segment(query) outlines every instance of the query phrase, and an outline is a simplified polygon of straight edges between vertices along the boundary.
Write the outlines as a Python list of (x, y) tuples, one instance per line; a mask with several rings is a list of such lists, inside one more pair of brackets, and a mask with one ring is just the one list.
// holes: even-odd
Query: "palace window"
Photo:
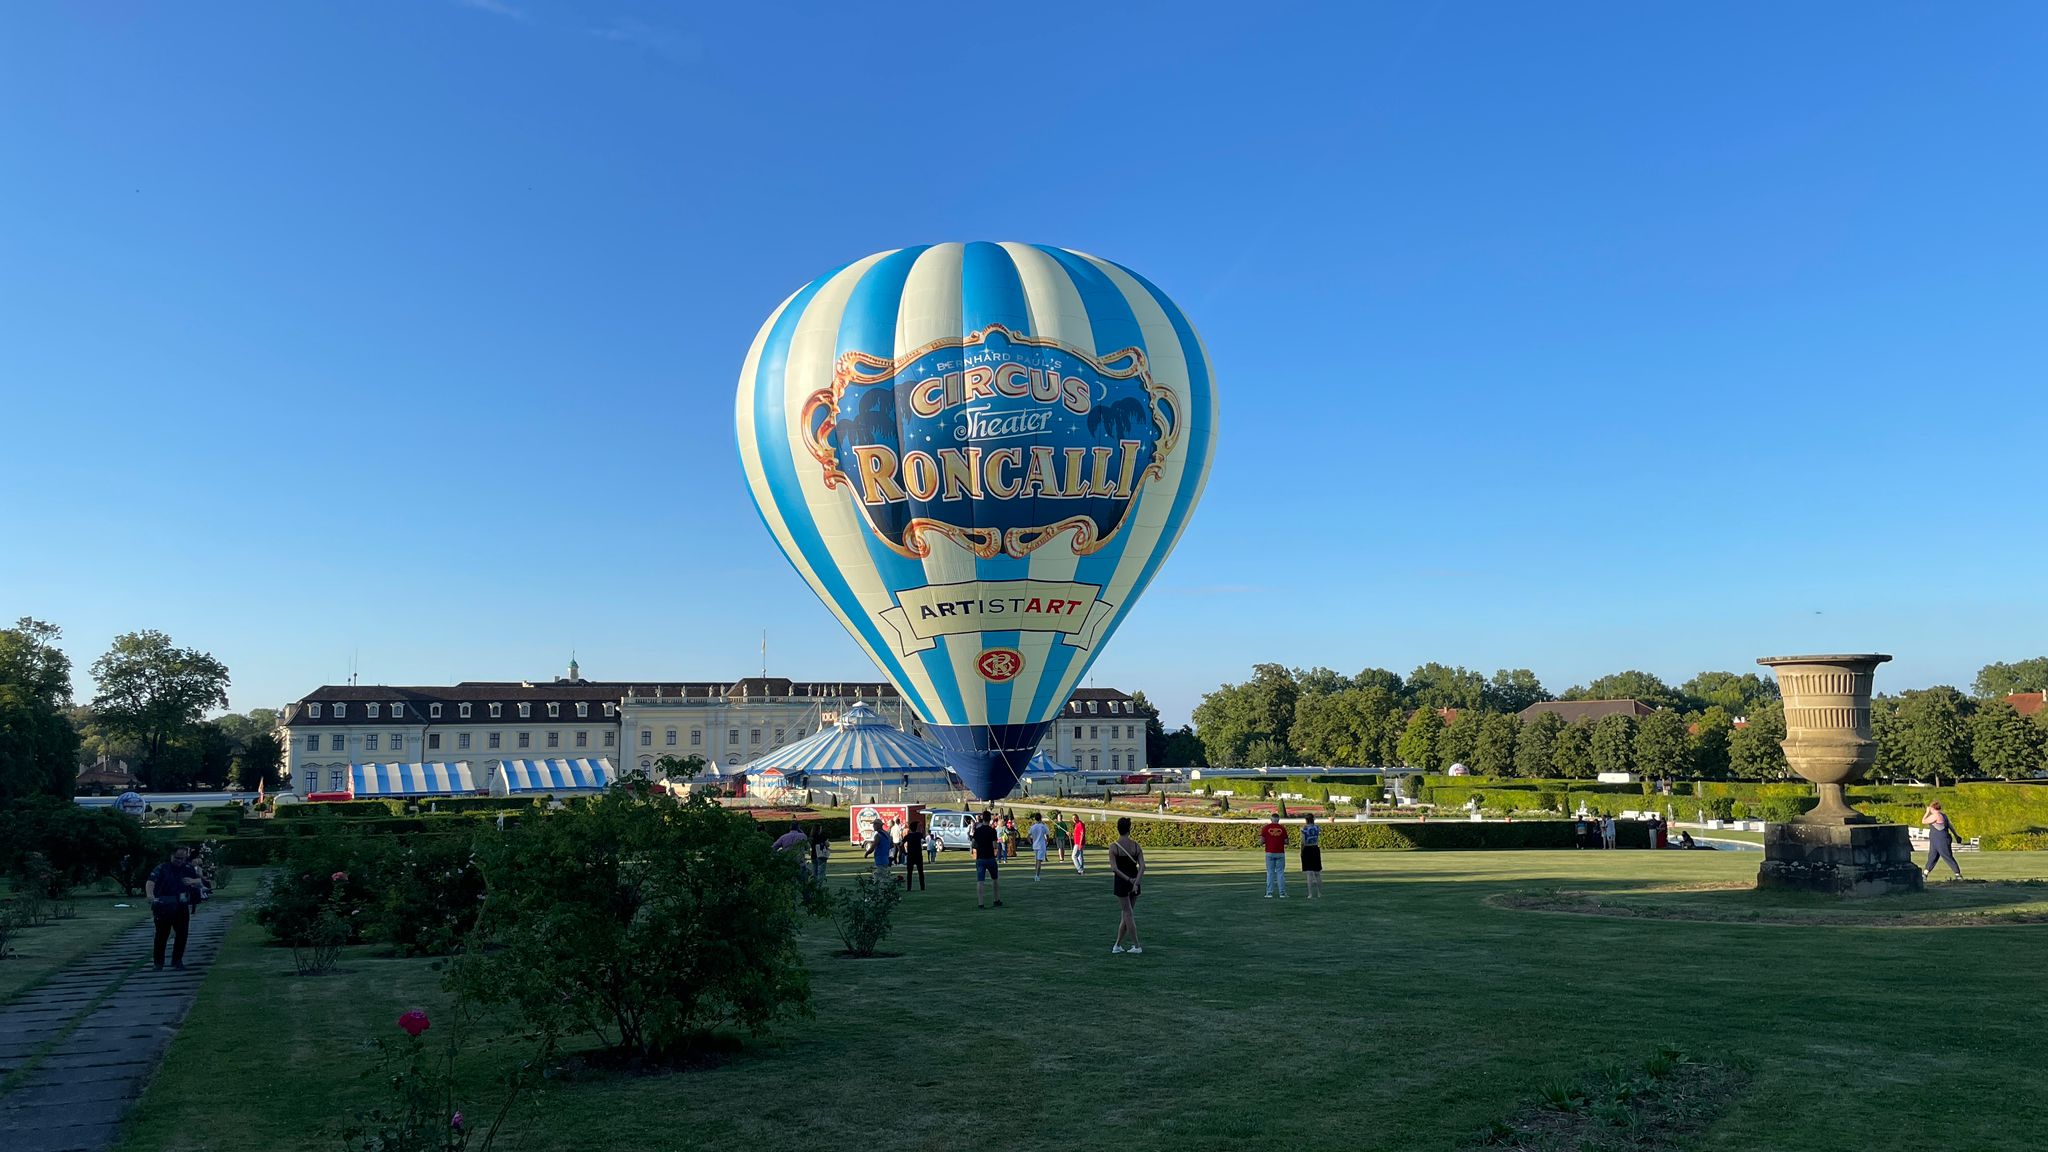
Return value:
[(554, 718), (559, 716), (559, 704), (555, 702), (551, 702), (547, 705), (549, 718)]
[(471, 733), (465, 732), (457, 733), (458, 750), (468, 750), (471, 745)]
[(403, 703), (395, 702), (391, 706), (391, 717), (395, 719), (403, 718), (404, 714), (404, 707)]
[(309, 718), (321, 718), (323, 705), (316, 702), (308, 704), (308, 712)]
[(729, 746), (735, 746), (739, 744), (739, 731), (737, 728), (729, 729), (728, 742)]
[(755, 728), (749, 730), (749, 744), (757, 744), (761, 741), (762, 729)]
[(439, 750), (441, 747), (441, 735), (437, 733), (432, 733), (427, 735), (427, 747), (431, 750)]
[(1090, 754), (1090, 768), (1095, 769), (1099, 768), (1099, 754)]
[(693, 729), (690, 735), (690, 745), (694, 747), (701, 746), (702, 740), (702, 734), (701, 730)]
[(395, 751), (400, 750), (404, 747), (404, 733), (392, 733), (390, 737), (390, 748)]
[(502, 703), (493, 702), (489, 706), (489, 714), (491, 718), (500, 718), (502, 715)]
[(342, 791), (345, 785), (345, 770), (339, 767), (333, 767), (330, 772), (330, 791)]
[(578, 702), (576, 705), (576, 715), (579, 717), (588, 717), (588, 702)]
[(588, 748), (588, 732), (579, 730), (575, 734), (575, 746), (578, 748)]
[(439, 703), (433, 703), (429, 705), (429, 716), (433, 719), (439, 719), (442, 715), (442, 705)]
[(317, 733), (309, 735), (306, 739), (306, 751), (316, 753), (320, 750), (320, 735)]
[(530, 718), (531, 714), (531, 704), (523, 702), (518, 705), (518, 715), (522, 718)]
[(331, 736), (330, 747), (330, 751), (339, 752), (344, 750), (344, 736), (340, 734), (335, 734)]
[(380, 714), (380, 704), (373, 702), (366, 705), (366, 711), (367, 717), (372, 719), (379, 718)]
[[(472, 704), (464, 702), (458, 705), (459, 717), (466, 719), (471, 717), (472, 711)], [(493, 715), (496, 715), (494, 710)]]
[(1089, 728), (1089, 738), (1092, 740), (1098, 738), (1098, 726), (1090, 725)]
[(651, 747), (653, 734), (652, 730), (643, 728), (639, 733), (640, 738), (639, 742), (641, 747)]
[(1079, 740), (1082, 734), (1082, 726), (1076, 725), (1074, 729), (1074, 739)]
[(603, 715), (608, 718), (615, 716), (616, 705), (613, 703), (605, 703), (603, 706)]
[(344, 718), (346, 714), (346, 704), (337, 702), (334, 706), (334, 716), (338, 719)]
[(614, 746), (616, 733), (610, 730), (604, 731), (604, 738), (603, 743), (604, 747), (610, 748)]
[(498, 732), (490, 732), (487, 737), (487, 747), (492, 750), (497, 750), (501, 748), (501, 740), (502, 734)]
[(678, 738), (678, 730), (674, 728), (666, 729), (665, 740), (666, 745), (671, 747), (676, 746)]
[(784, 741), (785, 737), (785, 729), (781, 728), (776, 728), (774, 732), (774, 742), (778, 745)]
[(1121, 764), (1120, 754), (1112, 752), (1111, 757), (1111, 766), (1113, 771), (1120, 770)]
[(551, 749), (555, 749), (560, 747), (560, 731), (551, 730), (547, 734), (547, 747)]
[(531, 747), (531, 733), (523, 731), (517, 734), (517, 747), (521, 749), (527, 749)]

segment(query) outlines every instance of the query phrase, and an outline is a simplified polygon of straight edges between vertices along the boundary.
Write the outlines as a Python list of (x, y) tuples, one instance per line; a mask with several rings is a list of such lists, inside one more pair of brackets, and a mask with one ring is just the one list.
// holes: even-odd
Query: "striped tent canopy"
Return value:
[(774, 770), (787, 782), (802, 778), (808, 786), (896, 784), (908, 773), (913, 788), (950, 788), (950, 771), (946, 752), (935, 745), (896, 729), (866, 704), (856, 703), (842, 713), (836, 724), (798, 742), (770, 753), (745, 766), (749, 778)]
[(351, 792), (358, 798), (421, 796), (454, 796), (475, 793), (477, 789), (468, 762), (436, 763), (360, 763), (350, 765)]
[(501, 796), (531, 793), (569, 793), (603, 791), (616, 781), (617, 775), (608, 759), (504, 760), (495, 775), (493, 793)]
[(1076, 771), (1073, 767), (1058, 763), (1041, 751), (1032, 756), (1023, 774), (1027, 776), (1048, 776)]

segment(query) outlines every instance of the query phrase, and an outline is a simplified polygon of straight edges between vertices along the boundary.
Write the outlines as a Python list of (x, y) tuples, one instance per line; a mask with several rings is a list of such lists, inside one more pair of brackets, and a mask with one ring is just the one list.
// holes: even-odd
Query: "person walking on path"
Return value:
[(1951, 869), (1956, 879), (1962, 879), (1962, 874), (1954, 854), (1954, 843), (1959, 838), (1951, 820), (1943, 810), (1940, 803), (1936, 801), (1928, 804), (1921, 821), (1929, 830), (1929, 852), (1923, 874), (1929, 878), (1933, 875), (1938, 863), (1945, 860)]
[(1284, 873), (1285, 854), (1287, 845), (1287, 830), (1280, 822), (1278, 814), (1274, 813), (1269, 816), (1269, 822), (1258, 830), (1265, 852), (1266, 898), (1285, 898)]
[(183, 970), (192, 905), (198, 898), (200, 879), (197, 869), (190, 865), (190, 847), (179, 845), (174, 847), (169, 859), (155, 868), (145, 882), (145, 896), (149, 904), (154, 922), (153, 965), (158, 972), (164, 968), (166, 943), (175, 937), (171, 952), (172, 968)]
[(1085, 874), (1085, 840), (1086, 826), (1081, 816), (1077, 813), (1074, 817), (1071, 836), (1072, 842), (1072, 863), (1077, 874)]
[(1322, 863), (1319, 840), (1320, 831), (1316, 815), (1312, 812), (1305, 815), (1305, 823), (1301, 831), (1301, 868), (1307, 888), (1308, 899), (1316, 899), (1322, 895)]
[(984, 907), (985, 886), (994, 893), (994, 907), (1001, 907), (998, 873), (997, 847), (999, 835), (990, 813), (985, 811), (980, 816), (971, 834), (975, 864), (978, 908)]
[(1047, 857), (1050, 832), (1040, 813), (1034, 813), (1028, 831), (1028, 838), (1032, 846), (1034, 855), (1034, 881), (1042, 880), (1042, 869)]
[(916, 878), (918, 890), (925, 890), (925, 855), (922, 849), (924, 838), (924, 829), (920, 820), (913, 816), (905, 830), (904, 849), (900, 854), (904, 862), (905, 872), (904, 882), (906, 892), (910, 890), (913, 876)]
[(1603, 849), (1614, 849), (1616, 845), (1616, 830), (1614, 816), (1606, 815), (1600, 819), (1600, 829)]
[[(1143, 954), (1135, 924), (1134, 905), (1140, 893), (1145, 864), (1142, 849), (1130, 835), (1131, 821), (1130, 817), (1119, 817), (1116, 825), (1119, 836), (1110, 847), (1109, 857), (1112, 868), (1112, 893), (1119, 901), (1121, 912), (1117, 935), (1111, 953)], [(1127, 934), (1130, 942), (1128, 949), (1123, 946)]]

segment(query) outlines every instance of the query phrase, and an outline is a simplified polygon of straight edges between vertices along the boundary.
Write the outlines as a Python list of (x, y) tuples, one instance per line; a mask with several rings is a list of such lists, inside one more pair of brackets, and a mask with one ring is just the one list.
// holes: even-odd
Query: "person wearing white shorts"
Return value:
[(1048, 857), (1048, 844), (1050, 831), (1039, 813), (1034, 813), (1032, 822), (1027, 833), (1034, 855), (1034, 881), (1042, 880), (1042, 868)]

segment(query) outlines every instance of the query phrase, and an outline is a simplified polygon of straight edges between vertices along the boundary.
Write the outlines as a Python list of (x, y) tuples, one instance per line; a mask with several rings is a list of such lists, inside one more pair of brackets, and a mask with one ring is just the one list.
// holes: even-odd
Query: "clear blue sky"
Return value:
[[(1553, 689), (1628, 666), (1681, 678), (1790, 649), (1893, 651), (1881, 687), (1968, 681), (1979, 664), (2048, 650), (2048, 239), (2048, 10), (2036, 4), (1034, 4), (1028, 17), (980, 24), (959, 4), (699, 5), (518, 0), (262, 3), (5, 5), (0, 29), (0, 612), (59, 622), (80, 672), (118, 631), (154, 626), (229, 663), (236, 709), (278, 704), (360, 666), (365, 683), (550, 676), (575, 648), (595, 678), (724, 678), (755, 672), (763, 627), (777, 675), (868, 678), (872, 668), (776, 552), (745, 495), (731, 434), (734, 379), (753, 332), (784, 295), (832, 266), (883, 248), (936, 240), (1015, 239), (1086, 249), (1146, 272), (1200, 325), (1216, 369), (1225, 425), (1209, 489), (1178, 552), (1097, 665), (1096, 683), (1146, 689), (1173, 720), (1252, 664), (1532, 666)], [(1812, 561), (1847, 554), (1859, 567), (1834, 575)]]

